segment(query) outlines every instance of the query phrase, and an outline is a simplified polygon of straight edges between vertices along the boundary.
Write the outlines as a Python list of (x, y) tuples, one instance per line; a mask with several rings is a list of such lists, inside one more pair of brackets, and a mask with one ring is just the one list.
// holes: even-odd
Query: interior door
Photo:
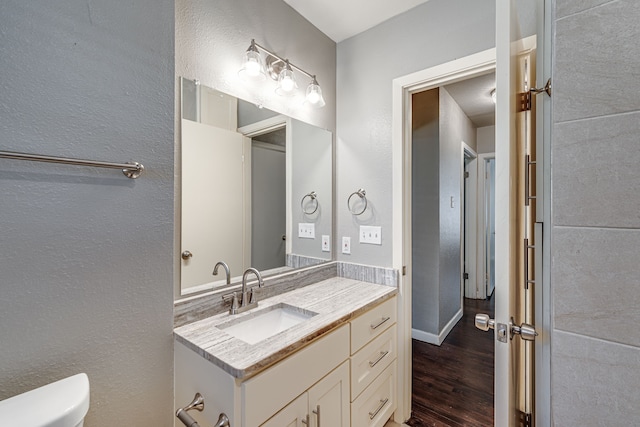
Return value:
[(497, 2), (496, 37), (496, 194), (495, 281), (496, 285), (495, 320), (481, 316), (476, 318), (478, 327), (485, 329), (491, 327), (495, 328), (495, 426), (531, 426), (534, 411), (533, 392), (533, 340), (535, 336), (533, 313), (533, 259), (530, 249), (534, 245), (532, 232), (535, 219), (535, 204), (529, 202), (534, 199), (531, 192), (535, 179), (527, 179), (531, 161), (527, 154), (535, 153), (534, 117), (528, 102), (532, 81), (534, 81), (535, 38), (522, 39), (519, 7), (520, 3), (515, 0), (502, 0)]

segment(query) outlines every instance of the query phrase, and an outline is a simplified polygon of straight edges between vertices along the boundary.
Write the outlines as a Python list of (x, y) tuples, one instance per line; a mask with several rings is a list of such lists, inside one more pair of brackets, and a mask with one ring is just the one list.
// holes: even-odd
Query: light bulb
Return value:
[(293, 96), (297, 87), (294, 74), (288, 60), (285, 60), (285, 66), (280, 73), (278, 77), (278, 85), (276, 89), (276, 94), (283, 96)]
[(325, 102), (322, 95), (322, 91), (314, 75), (313, 80), (308, 86), (306, 90), (306, 102), (312, 106), (316, 108), (320, 108), (324, 106)]
[(261, 80), (265, 80), (265, 69), (263, 60), (253, 40), (251, 44), (245, 53), (243, 66), (238, 73), (240, 77), (244, 79)]
[(295, 86), (295, 81), (294, 83), (293, 79), (288, 76), (284, 76), (280, 83), (280, 84), (282, 91), (287, 92), (289, 92), (293, 90)]

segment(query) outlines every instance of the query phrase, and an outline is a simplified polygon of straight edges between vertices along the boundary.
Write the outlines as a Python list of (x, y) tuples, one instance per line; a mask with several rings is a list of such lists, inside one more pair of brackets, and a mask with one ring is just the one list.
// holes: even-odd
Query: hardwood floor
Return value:
[(494, 316), (494, 296), (489, 300), (473, 300), (464, 298), (464, 316), (453, 329), (440, 347), (413, 340), (413, 384), (412, 417), (407, 423), (411, 427), (421, 426), (454, 427), (463, 426), (484, 427), (493, 426), (493, 406), (494, 344), (492, 331), (484, 332), (474, 328), (475, 313), (482, 312)]

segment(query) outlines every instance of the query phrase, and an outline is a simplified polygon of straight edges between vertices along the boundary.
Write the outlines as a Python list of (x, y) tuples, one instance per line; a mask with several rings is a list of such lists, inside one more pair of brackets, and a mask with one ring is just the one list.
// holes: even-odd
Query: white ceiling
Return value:
[(337, 43), (372, 27), (429, 0), (294, 0), (283, 0), (315, 26)]
[(495, 118), (495, 105), (492, 100), (490, 94), (495, 87), (495, 71), (491, 73), (445, 86), (445, 88), (454, 99), (476, 127), (494, 126)]

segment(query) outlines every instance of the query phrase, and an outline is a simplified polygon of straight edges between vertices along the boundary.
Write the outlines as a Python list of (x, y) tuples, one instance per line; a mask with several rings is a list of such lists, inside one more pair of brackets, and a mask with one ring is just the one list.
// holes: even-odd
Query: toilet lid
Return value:
[(0, 419), (2, 424), (25, 427), (63, 427), (76, 426), (85, 416), (89, 407), (89, 381), (86, 374), (81, 373), (7, 399), (0, 402)]

